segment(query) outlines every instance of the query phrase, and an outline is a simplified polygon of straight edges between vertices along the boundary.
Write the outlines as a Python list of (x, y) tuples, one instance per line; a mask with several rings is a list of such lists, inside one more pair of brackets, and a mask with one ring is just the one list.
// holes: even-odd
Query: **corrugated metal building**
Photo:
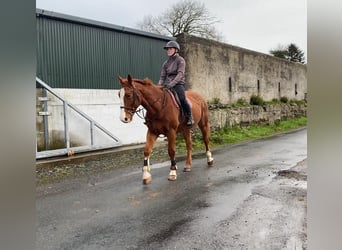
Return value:
[(106, 23), (86, 19), (39, 9), (36, 9), (37, 31), (37, 76), (54, 88), (104, 89), (119, 89), (117, 78), (118, 75), (125, 77), (129, 74), (136, 78), (142, 78), (149, 77), (156, 83), (159, 78), (162, 63), (167, 57), (163, 47), (167, 41), (175, 39), (173, 38)]

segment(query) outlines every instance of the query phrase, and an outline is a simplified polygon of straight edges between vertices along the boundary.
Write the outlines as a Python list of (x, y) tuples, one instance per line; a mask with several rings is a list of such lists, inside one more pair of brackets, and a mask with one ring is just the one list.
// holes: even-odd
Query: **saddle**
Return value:
[[(179, 99), (177, 92), (172, 89), (166, 89), (166, 90), (171, 97), (173, 103), (178, 110), (179, 108), (179, 118), (180, 120), (185, 117), (185, 114)], [(192, 108), (192, 104), (188, 98), (186, 96), (186, 99), (191, 108)]]
[(181, 109), (182, 106), (181, 105), (177, 92), (172, 89), (166, 89), (169, 95), (170, 95), (173, 102), (175, 106), (179, 109)]

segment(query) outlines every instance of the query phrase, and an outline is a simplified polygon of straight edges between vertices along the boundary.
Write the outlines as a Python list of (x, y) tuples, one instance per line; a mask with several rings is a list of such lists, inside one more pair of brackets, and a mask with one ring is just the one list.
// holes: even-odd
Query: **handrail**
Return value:
[(65, 143), (65, 146), (68, 152), (70, 149), (69, 124), (68, 121), (69, 121), (67, 109), (69, 107), (79, 114), (83, 117), (90, 122), (90, 130), (91, 142), (91, 146), (94, 146), (94, 133), (95, 129), (94, 128), (96, 127), (102, 131), (120, 145), (121, 145), (121, 143), (120, 139), (115, 136), (109, 131), (102, 126), (89, 116), (78, 108), (72, 104), (67, 102), (64, 98), (54, 91), (54, 89), (52, 88), (38, 77), (36, 77), (36, 82), (38, 82), (41, 86), (47, 90), (53, 95), (63, 102), (64, 118)]

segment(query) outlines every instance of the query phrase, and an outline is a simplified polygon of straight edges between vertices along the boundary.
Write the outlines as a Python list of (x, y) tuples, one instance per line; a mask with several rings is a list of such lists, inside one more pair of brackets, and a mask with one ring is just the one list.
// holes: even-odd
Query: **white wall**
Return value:
[[(75, 106), (92, 118), (98, 123), (121, 140), (122, 144), (133, 144), (145, 142), (146, 137), (147, 127), (143, 124), (144, 120), (135, 115), (133, 121), (130, 123), (124, 123), (120, 121), (120, 104), (117, 90), (76, 89), (53, 89), (67, 101)], [(63, 135), (64, 127), (64, 116), (62, 102), (52, 95), (48, 94), (49, 100), (48, 104), (49, 118), (49, 134), (50, 140), (60, 139), (59, 137)], [(89, 144), (90, 142), (89, 122), (88, 122), (71, 109), (69, 109), (69, 126), (71, 142), (75, 141), (80, 144)], [(106, 144), (104, 140), (109, 140), (109, 136), (99, 135), (102, 133), (98, 133), (95, 138), (96, 142), (95, 144)]]

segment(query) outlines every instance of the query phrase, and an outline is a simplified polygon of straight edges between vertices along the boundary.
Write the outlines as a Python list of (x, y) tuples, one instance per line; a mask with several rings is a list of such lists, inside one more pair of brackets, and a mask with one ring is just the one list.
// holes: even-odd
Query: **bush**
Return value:
[(258, 105), (260, 106), (264, 104), (264, 100), (262, 99), (263, 98), (257, 95), (252, 95), (250, 99), (250, 104), (253, 105)]
[(280, 98), (280, 101), (283, 103), (288, 103), (288, 98), (285, 96), (284, 96)]
[(289, 102), (290, 103), (294, 103), (298, 105), (304, 104), (307, 102), (304, 100), (291, 99)]
[(220, 104), (220, 98), (216, 97), (213, 98), (211, 103), (214, 104)]
[(236, 104), (232, 106), (234, 107), (241, 107), (248, 106), (249, 105), (247, 101), (243, 98), (239, 98), (236, 103)]

